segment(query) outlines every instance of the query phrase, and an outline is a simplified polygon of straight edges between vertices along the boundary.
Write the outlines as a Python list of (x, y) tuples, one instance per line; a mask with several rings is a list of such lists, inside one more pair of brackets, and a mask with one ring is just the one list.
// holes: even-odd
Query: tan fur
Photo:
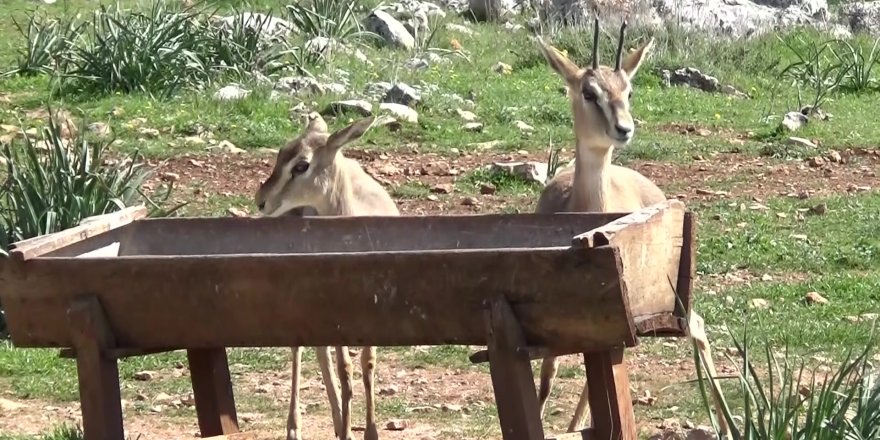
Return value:
[[(303, 133), (280, 150), (271, 175), (256, 192), (256, 203), (263, 215), (274, 216), (287, 215), (291, 212), (310, 214), (311, 210), (322, 216), (399, 215), (398, 208), (384, 188), (364, 171), (356, 161), (343, 156), (340, 148), (362, 136), (373, 123), (373, 118), (362, 119), (337, 132), (330, 134), (324, 121), (316, 112), (308, 116), (307, 126)], [(337, 373), (333, 369), (329, 347), (318, 347), (316, 351), (331, 408), (331, 413), (337, 438), (344, 440), (351, 440), (352, 364), (347, 347), (335, 347), (337, 360)], [(374, 374), (376, 354), (375, 347), (364, 347), (361, 352), (361, 362), (367, 409), (365, 440), (378, 440), (378, 430), (375, 418)], [(287, 440), (302, 440), (302, 422), (299, 410), (299, 384), (301, 365), (301, 347), (292, 347), (293, 357), (291, 396), (287, 428)], [(296, 171), (293, 167), (308, 162), (307, 170)]]
[[(633, 137), (635, 127), (630, 111), (631, 80), (654, 43), (653, 39), (624, 57), (619, 71), (601, 64), (597, 69), (581, 69), (556, 49), (539, 40), (541, 50), (550, 65), (566, 82), (574, 118), (576, 144), (574, 164), (558, 172), (547, 184), (538, 200), (536, 213), (578, 212), (632, 212), (666, 200), (664, 193), (646, 177), (631, 169), (611, 164), (613, 150), (627, 145)], [(546, 357), (542, 362), (539, 390), (540, 410), (542, 418), (552, 387), (552, 382), (558, 370), (558, 360), (554, 357)], [(568, 431), (573, 432), (583, 427), (589, 407), (586, 381)], [(708, 343), (704, 335), (695, 339), (705, 358), (711, 359)], [(692, 311), (692, 318), (701, 319)], [(714, 376), (714, 365), (710, 370)]]

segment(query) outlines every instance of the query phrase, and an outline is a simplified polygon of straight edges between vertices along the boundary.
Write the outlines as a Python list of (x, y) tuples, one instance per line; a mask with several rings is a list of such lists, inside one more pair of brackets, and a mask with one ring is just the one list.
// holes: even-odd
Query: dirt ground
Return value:
[[(711, 201), (733, 197), (749, 197), (758, 202), (774, 196), (787, 196), (805, 199), (818, 195), (864, 191), (880, 187), (880, 152), (873, 150), (850, 150), (822, 161), (777, 161), (736, 154), (719, 154), (681, 165), (640, 161), (630, 165), (665, 188), (669, 197), (678, 197), (688, 203)], [(261, 180), (267, 178), (275, 158), (271, 155), (192, 155), (181, 156), (161, 163), (155, 180), (173, 178), (178, 186), (177, 198), (191, 202), (196, 207), (210, 205), (212, 196), (240, 196), (249, 201)], [(473, 370), (457, 371), (434, 367), (408, 371), (396, 362), (378, 359), (378, 389), (396, 384), (395, 398), (403, 400), (409, 410), (444, 411), (434, 406), (462, 405), (458, 416), (466, 420), (473, 409), (493, 404), (489, 375)], [(464, 155), (454, 158), (412, 153), (378, 153), (366, 150), (349, 150), (347, 156), (358, 158), (367, 170), (390, 188), (419, 180), (430, 187), (450, 183), (463, 174), (496, 161), (545, 160), (544, 155), (523, 153)], [(257, 433), (260, 438), (283, 438), (290, 379), (289, 367), (279, 365), (279, 370), (243, 375), (235, 379), (236, 394), (239, 399), (239, 418), (244, 430)], [(693, 366), (686, 340), (668, 341), (683, 354), (680, 359), (652, 359), (641, 349), (631, 350), (628, 363), (633, 379), (633, 396), (643, 396), (646, 390), (660, 401), (674, 398), (675, 391), (660, 391), (663, 387), (693, 379)], [(78, 405), (22, 400), (0, 394), (0, 434), (36, 434), (64, 421), (79, 422)], [(443, 197), (425, 196), (398, 201), (403, 214), (488, 213), (511, 207), (529, 210), (533, 199), (454, 192)], [(196, 439), (198, 430), (192, 408), (185, 408), (169, 418), (168, 412), (136, 411), (130, 401), (125, 406), (127, 431), (131, 439)], [(457, 433), (445, 418), (411, 417), (406, 428), (399, 431), (384, 429), (390, 418), (379, 413), (380, 437), (387, 439), (418, 440), (440, 438), (499, 438), (496, 427), (487, 427), (485, 434)], [(304, 401), (307, 439), (332, 438), (332, 428), (319, 375), (307, 377)], [(560, 378), (549, 410), (548, 432), (563, 432), (582, 386), (584, 379)], [(702, 288), (714, 288), (748, 279), (748, 273), (741, 277), (701, 279)], [(657, 417), (639, 421), (641, 429), (650, 430), (658, 424)], [(355, 405), (362, 405), (360, 381), (355, 384)], [(580, 360), (574, 356), (564, 359), (564, 365), (577, 366)], [(363, 418), (353, 417), (354, 426), (363, 429)], [(246, 398), (252, 395), (261, 395), (259, 405)], [(730, 367), (721, 361), (720, 372), (730, 372)]]

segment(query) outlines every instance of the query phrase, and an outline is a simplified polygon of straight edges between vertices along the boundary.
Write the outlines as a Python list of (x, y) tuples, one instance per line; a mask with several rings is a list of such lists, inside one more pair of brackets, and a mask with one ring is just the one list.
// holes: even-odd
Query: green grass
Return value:
[[(169, 99), (155, 99), (145, 93), (83, 94), (60, 96), (51, 92), (52, 81), (46, 76), (1, 78), (0, 123), (39, 128), (43, 122), (25, 118), (26, 113), (43, 107), (48, 102), (94, 121), (107, 122), (118, 140), (111, 148), (124, 154), (138, 149), (154, 160), (208, 150), (208, 145), (186, 144), (183, 138), (208, 130), (216, 142), (227, 140), (251, 153), (262, 148), (277, 148), (300, 131), (300, 121), (291, 119), (290, 109), (300, 103), (317, 111), (337, 99), (360, 98), (368, 83), (383, 81), (434, 87), (417, 108), (420, 122), (392, 131), (385, 128), (369, 130), (360, 143), (373, 151), (416, 150), (450, 156), (524, 151), (545, 153), (549, 145), (573, 147), (572, 119), (568, 99), (558, 91), (564, 82), (552, 72), (525, 31), (511, 33), (493, 25), (467, 24), (475, 31), (472, 37), (445, 30), (443, 23), (465, 23), (450, 13), (441, 23), (432, 45), (450, 50), (453, 37), (462, 45), (469, 58), (452, 57), (421, 72), (401, 67), (414, 54), (367, 45), (357, 47), (375, 64), (369, 67), (342, 52), (309, 70), (334, 82), (347, 82), (345, 94), (271, 100), (268, 86), (242, 81), (253, 94), (237, 102), (218, 102), (211, 97), (226, 81), (222, 78), (204, 90), (184, 90)], [(730, 345), (725, 328), (738, 331), (749, 321), (751, 344), (765, 340), (776, 346), (786, 345), (799, 354), (819, 353), (834, 358), (871, 338), (872, 322), (846, 319), (880, 310), (880, 193), (873, 192), (804, 199), (773, 197), (760, 203), (769, 209), (750, 209), (753, 202), (741, 197), (688, 205), (699, 215), (697, 308), (706, 320), (715, 346)], [(623, 164), (644, 161), (684, 164), (698, 155), (711, 160), (715, 153), (735, 153), (745, 161), (760, 157), (773, 165), (852, 147), (876, 148), (880, 127), (876, 122), (877, 91), (832, 94), (823, 109), (835, 116), (830, 121), (811, 123), (795, 135), (819, 141), (816, 149), (789, 146), (777, 128), (781, 114), (797, 108), (797, 90), (775, 74), (795, 57), (775, 35), (730, 42), (713, 42), (672, 29), (656, 34), (656, 49), (634, 80), (633, 116), (641, 121), (632, 144), (616, 152), (616, 161)], [(0, 391), (16, 397), (68, 402), (78, 398), (74, 362), (58, 359), (56, 350), (16, 349), (6, 342), (0, 346)], [(120, 361), (123, 394), (181, 394), (189, 391), (188, 378), (167, 373), (187, 363), (183, 353), (170, 353)], [(88, 15), (99, 1), (62, 0), (52, 5), (26, 0), (10, 0), (0, 21), (0, 73), (14, 67), (21, 39), (11, 21), (34, 8), (55, 16)], [(487, 372), (487, 365), (471, 366), (467, 358), (471, 350), (463, 346), (380, 349), (379, 368), (387, 361), (408, 369), (446, 369)], [(536, 198), (540, 187), (507, 175), (473, 167), (455, 179), (456, 194), (477, 194), (484, 183), (494, 185), (497, 197), (511, 201)], [(453, 438), (496, 433), (494, 406), (472, 406), (467, 414), (432, 411), (418, 419), (448, 427), (441, 435)], [(753, 99), (741, 99), (679, 87), (663, 88), (659, 69), (671, 69), (694, 66), (751, 95)], [(175, 200), (201, 199), (180, 211), (186, 215), (223, 216), (229, 207), (252, 209), (252, 194), (194, 196), (195, 187), (177, 190)], [(278, 371), (289, 362), (287, 349), (229, 350), (232, 371), (237, 377), (260, 371)], [(662, 399), (657, 408), (639, 408), (640, 414), (650, 418), (685, 417), (703, 420), (693, 384), (663, 384), (681, 396), (673, 402)], [(588, 30), (580, 29), (549, 37), (581, 64), (588, 58)], [(649, 340), (639, 350), (662, 359), (689, 359), (688, 344)], [(392, 193), (397, 199), (424, 199), (431, 194), (431, 184), (413, 180), (393, 186)], [(755, 176), (731, 173), (714, 176), (700, 187), (726, 189), (755, 180)], [(379, 412), (388, 417), (415, 417), (405, 411), (410, 403), (397, 398), (380, 398)], [(485, 126), (481, 133), (464, 132), (457, 108), (472, 111)], [(744, 272), (758, 277), (746, 283), (714, 283), (726, 275)], [(831, 301), (825, 305), (804, 305), (801, 298), (812, 290), (820, 293)], [(147, 383), (132, 380), (134, 372), (158, 370), (161, 378)], [(249, 10), (281, 9), (285, 2), (257, 0)], [(242, 401), (258, 408), (272, 408), (263, 396), (245, 396)], [(558, 377), (582, 379), (582, 368), (563, 367)], [(524, 134), (512, 126), (518, 119), (535, 127), (534, 133)], [(511, 74), (499, 74), (491, 68), (499, 60), (513, 67)], [(492, 141), (501, 141), (494, 149), (483, 153), (472, 145)], [(824, 216), (803, 211), (822, 202), (828, 206)], [(216, 0), (211, 3), (228, 13), (237, 2)], [(680, 128), (692, 125), (709, 133), (681, 135)], [(332, 130), (348, 124), (348, 117), (328, 119)], [(750, 309), (750, 299), (767, 299), (767, 309)], [(604, 42), (602, 59), (611, 60), (613, 45)], [(523, 207), (514, 203), (497, 210), (515, 213)], [(666, 193), (693, 191), (672, 183)], [(315, 369), (312, 351), (306, 350), (307, 368)], [(122, 5), (148, 7), (150, 2), (126, 1)], [(646, 34), (633, 29), (632, 45)], [(144, 136), (143, 128), (159, 130), (156, 137)], [(40, 438), (53, 439), (72, 438), (56, 433)], [(649, 384), (663, 378), (645, 377), (638, 380)], [(806, 33), (811, 42), (827, 36)], [(566, 424), (565, 415), (558, 415), (552, 422)], [(771, 281), (759, 280), (764, 273), (773, 275)]]

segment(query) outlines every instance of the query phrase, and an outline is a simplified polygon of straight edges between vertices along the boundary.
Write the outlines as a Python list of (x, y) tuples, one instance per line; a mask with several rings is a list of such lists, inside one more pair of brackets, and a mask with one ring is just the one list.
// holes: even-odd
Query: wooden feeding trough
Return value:
[(58, 347), (77, 362), (84, 433), (88, 440), (122, 440), (123, 430), (117, 358), (186, 349), (202, 437), (237, 434), (238, 428), (225, 347), (470, 345), (485, 345), (489, 349), (472, 357), (474, 361), (488, 360), (504, 439), (544, 439), (529, 359), (548, 354), (590, 353), (586, 357), (593, 425), (577, 438), (636, 439), (623, 348), (636, 345), (639, 336), (684, 336), (694, 268), (693, 219), (679, 201), (668, 201), (631, 214), (537, 214), (413, 217), (376, 217), (186, 218), (148, 219), (142, 206), (95, 218), (62, 232), (17, 243), (2, 267), (0, 293), (13, 343), (18, 347)]

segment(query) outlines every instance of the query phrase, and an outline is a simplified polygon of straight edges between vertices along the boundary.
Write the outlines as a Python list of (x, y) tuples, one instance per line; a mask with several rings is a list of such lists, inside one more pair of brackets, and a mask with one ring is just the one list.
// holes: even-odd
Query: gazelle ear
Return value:
[(327, 133), (328, 127), (325, 121), (318, 112), (309, 112), (305, 117), (305, 128), (306, 132), (311, 133)]
[(542, 38), (538, 38), (538, 46), (551, 68), (564, 79), (568, 82), (574, 82), (579, 76), (580, 68), (566, 56), (554, 47), (545, 43)]
[(651, 39), (639, 48), (628, 54), (622, 62), (622, 68), (627, 74), (629, 78), (632, 78), (637, 72), (642, 62), (646, 59), (648, 54), (652, 48), (654, 43), (654, 39), (652, 36)]
[(373, 116), (361, 119), (338, 131), (329, 136), (326, 143), (325, 148), (335, 151), (347, 144), (363, 136), (372, 125), (375, 119)]

